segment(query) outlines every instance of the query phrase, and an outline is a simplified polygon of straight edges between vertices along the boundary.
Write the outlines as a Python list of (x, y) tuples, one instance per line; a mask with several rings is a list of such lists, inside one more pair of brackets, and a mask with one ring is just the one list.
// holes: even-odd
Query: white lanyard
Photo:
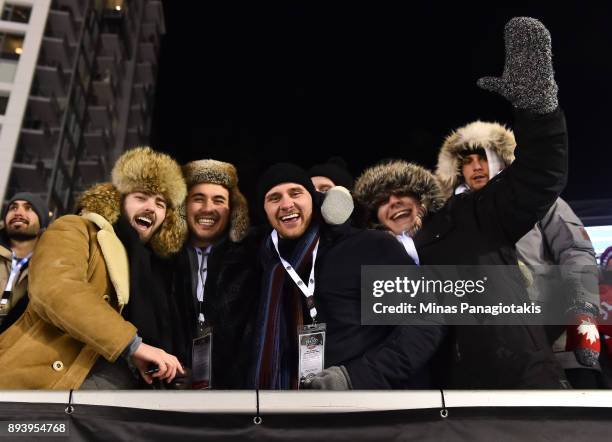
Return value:
[[(315, 264), (319, 243), (318, 239), (312, 254), (312, 265), (308, 283), (306, 286), (294, 268), (281, 255), (278, 248), (278, 234), (276, 230), (273, 230), (271, 234), (271, 238), (278, 255), (283, 266), (289, 275), (307, 299), (313, 296), (315, 288)], [(317, 309), (313, 306), (310, 310), (310, 315), (314, 323), (317, 313)]]
[(420, 265), (419, 258), (413, 239), (408, 235), (404, 232), (400, 235), (396, 236), (398, 240), (402, 243), (407, 253), (413, 260), (417, 266)]
[[(30, 253), (22, 259), (18, 261), (18, 259), (13, 251), (12, 258), (12, 263), (11, 270), (4, 292), (7, 293), (11, 293), (15, 283), (20, 273), (22, 268), (26, 267), (33, 253)], [(0, 304), (8, 304), (8, 297), (3, 296)]]
[(196, 290), (196, 294), (199, 304), (199, 308), (198, 321), (203, 324), (205, 321), (204, 313), (202, 311), (202, 304), (204, 300), (204, 293), (207, 276), (208, 257), (212, 249), (212, 245), (210, 245), (205, 249), (195, 247), (198, 261), (198, 284)]

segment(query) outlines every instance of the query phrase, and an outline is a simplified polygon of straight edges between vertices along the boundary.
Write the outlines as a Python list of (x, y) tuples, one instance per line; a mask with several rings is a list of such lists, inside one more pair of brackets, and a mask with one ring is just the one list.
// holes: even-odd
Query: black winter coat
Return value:
[[(261, 235), (250, 235), (238, 244), (225, 239), (213, 247), (207, 261), (207, 277), (205, 285), (203, 309), (207, 324), (213, 327), (212, 366), (212, 389), (237, 389), (245, 387), (249, 358), (251, 331), (260, 291), (260, 277), (261, 271), (258, 266), (258, 252)], [(174, 291), (181, 316), (183, 320), (184, 332), (187, 337), (177, 357), (186, 366), (191, 366), (191, 346), (193, 338), (197, 336), (199, 304), (196, 297), (197, 287), (197, 258), (194, 251), (189, 250), (190, 246), (185, 246), (175, 260)]]
[(392, 236), (385, 232), (357, 229), (346, 225), (332, 229), (322, 229), (315, 270), (316, 288), (314, 296), (318, 312), (317, 320), (327, 324), (327, 337), (325, 353), (325, 367), (344, 365), (348, 372), (354, 389), (428, 388), (432, 386), (430, 375), (430, 362), (445, 334), (445, 328), (437, 325), (409, 326), (361, 326), (361, 265), (414, 265), (412, 259), (408, 257), (402, 245)]
[[(565, 186), (567, 166), (567, 136), (563, 113), (558, 109), (553, 113), (539, 116), (517, 111), (514, 130), (517, 141), (516, 160), (479, 191), (453, 196), (441, 210), (428, 216), (414, 239), (422, 265), (516, 265), (515, 243), (543, 217)], [(563, 375), (555, 360), (542, 328), (538, 326), (519, 325), (509, 326), (476, 325), (452, 327), (450, 335), (451, 358), (448, 385), (459, 388), (560, 388)], [(498, 287), (504, 287), (503, 293), (512, 293), (507, 301), (521, 304), (530, 302), (517, 266), (513, 271), (507, 272), (502, 280), (490, 281)]]

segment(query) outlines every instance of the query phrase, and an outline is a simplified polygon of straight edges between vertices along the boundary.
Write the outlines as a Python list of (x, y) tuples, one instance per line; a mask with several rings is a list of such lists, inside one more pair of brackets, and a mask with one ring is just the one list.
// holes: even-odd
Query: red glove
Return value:
[(590, 367), (596, 365), (601, 350), (600, 339), (596, 321), (592, 315), (581, 310), (575, 317), (575, 321), (576, 325), (568, 325), (566, 329), (567, 333), (566, 350), (570, 351), (574, 351), (577, 360), (583, 365)]

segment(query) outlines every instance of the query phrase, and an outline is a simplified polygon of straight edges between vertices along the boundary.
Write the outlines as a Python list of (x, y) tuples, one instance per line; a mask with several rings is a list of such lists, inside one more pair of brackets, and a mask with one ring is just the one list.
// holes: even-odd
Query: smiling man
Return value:
[[(559, 317), (580, 318), (579, 325), (584, 319), (590, 327), (595, 328), (599, 305), (598, 288), (598, 275), (594, 249), (581, 221), (562, 198), (557, 198), (543, 217), (534, 224), (533, 228), (516, 243), (517, 257), (530, 271), (535, 282), (527, 289), (531, 300), (539, 303), (549, 310), (554, 309)], [(497, 123), (476, 121), (454, 131), (446, 139), (439, 153), (437, 171), (445, 195), (448, 199), (454, 194), (465, 194), (481, 191), (499, 172), (513, 164), (516, 141), (513, 131)], [(558, 359), (566, 370), (568, 377), (577, 389), (585, 387), (585, 379), (600, 370), (598, 359), (600, 346), (599, 339), (589, 342), (578, 333), (576, 325), (546, 326), (547, 337)], [(591, 385), (598, 385), (596, 380)]]
[(481, 189), (504, 168), (511, 164), (514, 159), (514, 149), (516, 145), (514, 134), (503, 126), (497, 123), (478, 121), (474, 121), (454, 131), (445, 139), (438, 156), (437, 175), (440, 180), (442, 190), (446, 197), (470, 191), (476, 191)]
[[(404, 252), (400, 244), (385, 233), (352, 228), (349, 221), (334, 227), (322, 221), (320, 207), (323, 194), (316, 191), (307, 173), (294, 164), (280, 163), (269, 168), (260, 179), (258, 187), (258, 201), (271, 228), (260, 252), (263, 270), (261, 298), (255, 326), (254, 359), (251, 375), (252, 386), (264, 389), (285, 389), (306, 388), (344, 390), (352, 388), (359, 389), (426, 388), (432, 385), (429, 375), (429, 362), (445, 332), (442, 327), (430, 326), (361, 326), (361, 265), (410, 265), (414, 263)], [(307, 376), (299, 370), (298, 334), (314, 324), (326, 323), (326, 337), (323, 360)]]
[[(564, 117), (558, 106), (557, 87), (553, 73), (550, 33), (539, 20), (519, 16), (509, 21), (505, 28), (506, 60), (502, 77), (486, 77), (479, 80), (479, 87), (499, 93), (515, 107), (515, 124), (520, 153), (515, 161), (498, 174), (501, 164), (486, 152), (507, 143), (503, 128), (486, 137), (495, 143), (470, 142), (460, 131), (450, 136), (456, 153), (445, 169), (447, 177), (452, 177), (456, 187), (481, 186), (477, 191), (457, 192), (444, 201), (438, 180), (428, 171), (400, 160), (375, 166), (365, 171), (355, 184), (354, 197), (363, 206), (371, 225), (390, 229), (399, 224), (406, 251), (416, 254), (421, 265), (470, 265), (475, 270), (484, 265), (505, 265), (506, 271), (488, 282), (488, 292), (496, 294), (504, 304), (530, 302), (518, 267), (515, 246), (516, 242), (531, 229), (553, 204), (566, 183), (567, 161), (567, 136)], [(454, 388), (561, 388), (567, 385), (562, 371), (547, 343), (543, 327), (517, 321), (517, 325), (498, 325), (494, 318), (475, 318), (479, 325), (453, 326), (449, 334), (449, 359), (444, 365), (448, 378), (445, 383)], [(385, 218), (377, 219), (379, 205), (390, 203), (390, 195), (412, 197), (422, 205), (424, 216), (414, 219), (421, 221), (419, 226), (410, 225), (411, 206), (397, 204), (385, 212)], [(466, 127), (465, 134), (482, 134), (482, 127)], [(405, 224), (398, 223), (403, 217)]]
[(277, 231), (279, 236), (284, 239), (296, 239), (302, 236), (310, 224), (312, 219), (312, 209), (313, 205), (311, 195), (304, 186), (296, 183), (282, 183), (269, 190), (265, 197), (264, 208), (268, 220), (272, 228)]
[[(183, 172), (188, 188), (185, 210), (189, 233), (188, 240), (175, 261), (174, 282), (175, 295), (184, 321), (183, 326), (187, 336), (179, 355), (185, 365), (195, 369), (191, 377), (192, 388), (210, 387), (217, 389), (231, 389), (244, 387), (248, 352), (241, 349), (250, 333), (249, 326), (259, 291), (259, 275), (257, 271), (257, 253), (259, 242), (256, 232), (249, 234), (249, 220), (247, 203), (238, 186), (238, 177), (236, 169), (232, 164), (210, 159), (191, 162), (183, 166)], [(202, 351), (202, 344), (211, 335), (212, 345), (211, 355)], [(211, 373), (201, 367), (212, 367)]]
[(355, 183), (355, 199), (363, 207), (361, 224), (377, 229), (390, 231), (402, 244), (407, 252), (418, 265), (420, 261), (414, 243), (412, 239), (419, 231), (426, 216), (439, 210), (444, 203), (438, 182), (432, 173), (419, 165), (401, 160), (387, 160), (365, 170)]
[(27, 291), (28, 279), (28, 269), (31, 257), (40, 235), (49, 222), (48, 209), (43, 201), (36, 195), (22, 192), (16, 194), (11, 198), (2, 214), (4, 226), (0, 231), (0, 287), (4, 290), (0, 302), (0, 332), (12, 324), (25, 309), (28, 301)]
[[(186, 189), (179, 166), (170, 157), (147, 148), (137, 148), (125, 152), (117, 161), (112, 172), (112, 182), (95, 185), (84, 193), (77, 205), (81, 215), (67, 215), (57, 219), (41, 237), (32, 258), (29, 287), (30, 301), (23, 315), (0, 336), (0, 389), (130, 389), (140, 387), (139, 376), (148, 384), (155, 378), (169, 382), (184, 369), (172, 352), (176, 337), (175, 309), (164, 286), (162, 258), (178, 252), (184, 239), (186, 228), (175, 210), (184, 200)], [(137, 370), (136, 374), (130, 369), (129, 361)]]

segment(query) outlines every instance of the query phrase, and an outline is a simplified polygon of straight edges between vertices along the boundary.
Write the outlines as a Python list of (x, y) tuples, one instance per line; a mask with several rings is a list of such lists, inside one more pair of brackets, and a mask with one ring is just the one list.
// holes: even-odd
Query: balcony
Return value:
[(41, 121), (51, 128), (60, 126), (61, 111), (57, 101), (54, 96), (48, 97), (34, 96), (30, 96), (28, 102), (29, 110), (33, 119)]
[(130, 106), (129, 121), (128, 127), (140, 126), (144, 126), (147, 118), (146, 107), (143, 103), (139, 104)]
[(47, 181), (50, 174), (50, 169), (46, 168), (42, 162), (35, 164), (12, 163), (12, 176), (15, 183), (15, 187), (21, 191), (37, 193), (46, 191), (47, 187)]
[(113, 125), (114, 116), (110, 106), (108, 105), (90, 105), (88, 108), (89, 113), (90, 127), (93, 129), (100, 129), (109, 128)]
[(150, 99), (151, 91), (151, 87), (143, 84), (134, 84), (132, 92), (132, 103), (144, 103), (148, 104)]
[(48, 126), (44, 126), (40, 129), (21, 128), (20, 144), (21, 148), (29, 155), (33, 157), (45, 159), (52, 159), (56, 150), (58, 138), (58, 130), (51, 130)]
[(103, 33), (100, 35), (101, 41), (100, 55), (113, 57), (117, 60), (122, 60), (126, 57), (123, 56), (123, 50), (119, 35), (111, 33)]
[(114, 105), (117, 94), (117, 87), (116, 80), (110, 75), (100, 80), (96, 80), (92, 81), (92, 85), (94, 94), (96, 98), (96, 102), (100, 105)]
[(143, 63), (138, 63), (136, 69), (135, 83), (143, 84), (148, 85), (153, 85), (155, 81), (155, 73), (154, 66), (148, 62)]
[(115, 77), (120, 81), (123, 77), (124, 73), (123, 65), (116, 57), (112, 56), (98, 56), (96, 59), (97, 69), (100, 74), (109, 74)]
[(90, 156), (102, 156), (107, 155), (110, 149), (111, 145), (111, 140), (108, 131), (103, 129), (96, 129), (85, 132), (83, 136), (87, 155)]
[(79, 161), (78, 165), (79, 175), (81, 179), (80, 184), (85, 187), (100, 182), (104, 181), (106, 178), (106, 168), (102, 159), (95, 159), (83, 160)]
[(156, 24), (160, 30), (162, 34), (165, 34), (165, 24), (162, 4), (161, 1), (147, 1), (145, 4), (145, 22), (148, 22)]
[(146, 144), (142, 126), (141, 128), (139, 125), (138, 127), (128, 128), (126, 135), (125, 146), (126, 149), (139, 146)]
[(74, 23), (71, 13), (67, 11), (54, 10), (50, 10), (47, 21), (47, 32), (44, 34), (51, 37), (66, 38), (70, 45), (76, 45), (78, 36), (78, 32)]
[(148, 23), (143, 23), (141, 27), (141, 35), (142, 41), (151, 42), (157, 45), (159, 44), (159, 37), (160, 33), (159, 28), (155, 23), (150, 22)]
[(40, 92), (46, 96), (54, 95), (58, 97), (62, 97), (66, 95), (67, 91), (67, 84), (69, 80), (64, 74), (62, 70), (59, 66), (54, 67), (48, 66), (42, 66), (38, 65), (36, 68), (36, 77)]
[(80, 21), (83, 17), (87, 3), (86, 1), (78, 0), (56, 0), (54, 5), (51, 7), (55, 7), (57, 5), (58, 8), (65, 11), (69, 11), (74, 15), (75, 19)]
[(146, 42), (142, 42), (139, 44), (138, 59), (139, 62), (148, 62), (154, 65), (158, 64), (157, 63), (157, 47), (152, 43)]
[(42, 42), (42, 53), (39, 59), (38, 63), (42, 65), (59, 66), (66, 72), (72, 70), (73, 58), (73, 51), (68, 44), (65, 38), (50, 37), (44, 36)]

